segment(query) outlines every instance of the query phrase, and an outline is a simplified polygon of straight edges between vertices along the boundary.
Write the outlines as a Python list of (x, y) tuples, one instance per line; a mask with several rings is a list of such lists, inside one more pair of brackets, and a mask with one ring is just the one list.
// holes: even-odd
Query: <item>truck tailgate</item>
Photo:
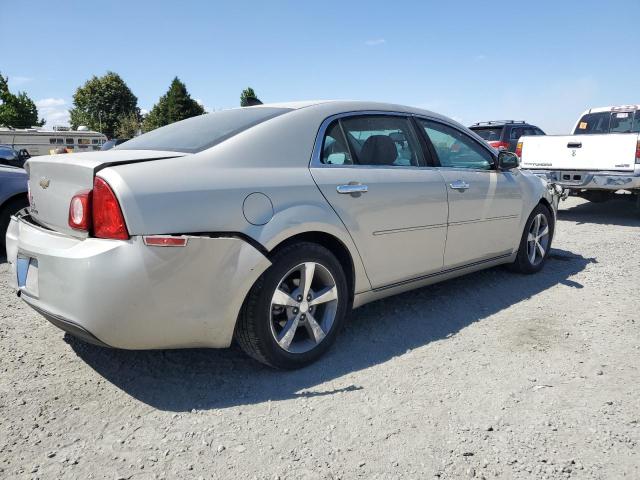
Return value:
[(615, 133), (611, 134), (577, 135), (569, 136), (550, 136), (522, 137), (521, 167), (527, 169), (597, 171), (634, 171), (636, 151), (639, 135), (635, 133)]

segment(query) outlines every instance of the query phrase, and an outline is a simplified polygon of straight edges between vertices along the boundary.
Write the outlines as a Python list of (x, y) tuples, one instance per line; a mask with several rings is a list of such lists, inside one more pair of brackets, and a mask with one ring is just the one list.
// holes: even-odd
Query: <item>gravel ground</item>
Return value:
[(640, 282), (640, 220), (631, 203), (590, 204), (572, 198), (562, 204), (553, 253), (541, 275), (519, 276), (497, 268), (380, 301), (356, 310), (333, 350), (321, 362), (297, 372), (275, 372), (243, 356), (237, 349), (139, 352), (117, 351), (91, 346), (69, 338), (24, 305), (7, 287), (8, 264), (0, 265), (0, 478), (297, 478), (595, 478), (599, 479), (640, 478), (640, 333), (638, 289)]

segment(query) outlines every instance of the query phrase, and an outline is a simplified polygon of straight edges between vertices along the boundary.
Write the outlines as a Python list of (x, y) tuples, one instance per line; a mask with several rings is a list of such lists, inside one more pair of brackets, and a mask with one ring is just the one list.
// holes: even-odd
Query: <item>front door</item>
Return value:
[(416, 134), (409, 119), (401, 116), (377, 115), (357, 115), (336, 120), (328, 126), (320, 154), (312, 161), (311, 174), (325, 197), (342, 220), (355, 242), (373, 288), (378, 288), (413, 279), (442, 269), (448, 217), (447, 195), (442, 176), (435, 167), (425, 167)]
[(484, 260), (509, 255), (519, 243), (520, 233), (519, 228), (522, 211), (522, 193), (516, 177), (521, 174), (517, 170), (504, 172), (495, 169), (495, 159), (489, 150), (463, 131), (436, 121), (419, 119), (418, 122), (423, 128), (434, 149), (440, 165), (438, 169), (443, 177), (447, 188), (449, 205), (448, 232), (444, 260), (444, 269), (465, 265)]

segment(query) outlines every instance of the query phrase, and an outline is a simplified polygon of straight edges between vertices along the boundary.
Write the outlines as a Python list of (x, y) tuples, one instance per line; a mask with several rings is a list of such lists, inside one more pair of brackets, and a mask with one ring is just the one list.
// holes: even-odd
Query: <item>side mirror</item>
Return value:
[(520, 163), (519, 157), (514, 153), (505, 150), (501, 150), (498, 155), (498, 168), (501, 170), (510, 170), (514, 169), (518, 167)]
[(25, 161), (31, 157), (31, 156), (26, 149), (21, 149), (18, 153), (18, 158)]

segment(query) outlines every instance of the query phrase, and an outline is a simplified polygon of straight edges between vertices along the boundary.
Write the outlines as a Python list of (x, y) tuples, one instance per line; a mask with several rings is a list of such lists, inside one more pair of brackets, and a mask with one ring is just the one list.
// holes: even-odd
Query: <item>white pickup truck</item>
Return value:
[(521, 137), (515, 152), (521, 157), (521, 168), (529, 170), (568, 190), (570, 194), (579, 196), (594, 202), (603, 201), (613, 198), (616, 193), (632, 193), (625, 198), (634, 199), (640, 208), (640, 104), (589, 109), (583, 114), (575, 125), (574, 134), (569, 136), (554, 135)]

